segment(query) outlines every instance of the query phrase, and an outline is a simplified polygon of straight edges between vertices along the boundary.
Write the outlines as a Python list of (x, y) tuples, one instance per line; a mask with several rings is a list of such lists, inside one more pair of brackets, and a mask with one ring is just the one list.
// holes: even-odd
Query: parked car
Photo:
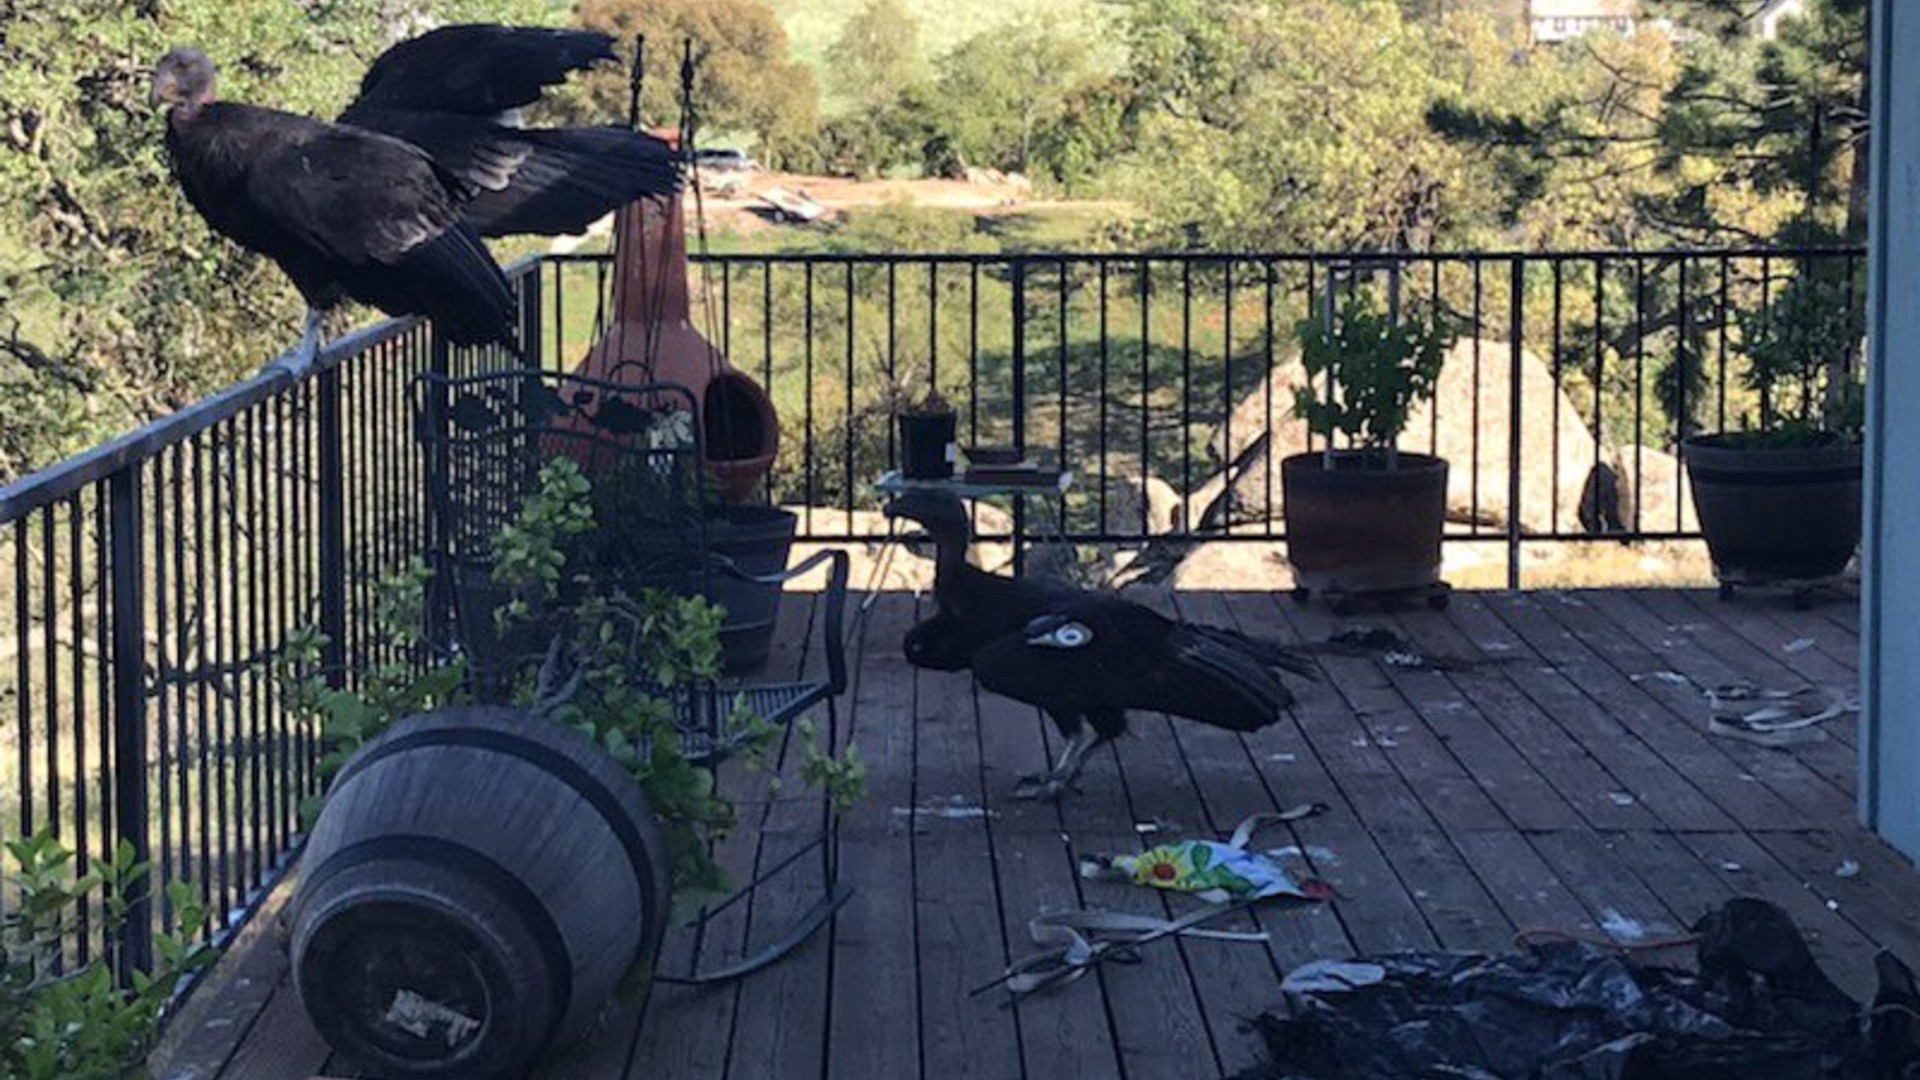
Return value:
[(700, 168), (718, 172), (746, 172), (758, 169), (758, 163), (742, 150), (730, 148), (709, 148), (696, 151), (696, 163)]

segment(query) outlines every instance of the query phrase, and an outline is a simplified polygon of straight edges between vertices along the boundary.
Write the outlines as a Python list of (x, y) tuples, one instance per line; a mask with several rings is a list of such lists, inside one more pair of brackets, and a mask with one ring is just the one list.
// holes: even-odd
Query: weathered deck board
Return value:
[[(1059, 738), (1034, 709), (978, 692), (966, 676), (910, 671), (899, 654), (899, 635), (920, 611), (911, 595), (883, 595), (857, 639), (857, 682), (842, 711), (872, 770), (870, 799), (841, 823), (842, 873), (860, 890), (834, 927), (785, 963), (734, 987), (656, 990), (641, 1021), (625, 1013), (578, 1055), (552, 1062), (541, 1075), (581, 1080), (663, 1076), (687, 1080), (930, 1078), (1135, 1080), (1216, 1075), (1248, 1061), (1253, 1046), (1238, 1020), (1272, 1003), (1282, 972), (1311, 958), (1432, 945), (1501, 950), (1523, 929), (1654, 937), (1680, 932), (1704, 910), (1736, 894), (1764, 895), (1789, 911), (1832, 976), (1855, 995), (1870, 987), (1872, 950), (1884, 945), (1920, 961), (1920, 874), (1850, 823), (1851, 723), (1837, 723), (1826, 745), (1775, 751), (1706, 735), (1701, 687), (1739, 677), (1767, 685), (1843, 686), (1855, 673), (1857, 640), (1839, 604), (1804, 611), (1757, 593), (1724, 604), (1706, 593), (1459, 594), (1448, 613), (1416, 611), (1340, 618), (1266, 594), (1142, 594), (1189, 617), (1285, 641), (1317, 641), (1344, 627), (1387, 626), (1427, 653), (1495, 661), (1451, 674), (1393, 669), (1370, 657), (1318, 656), (1323, 681), (1299, 687), (1299, 704), (1279, 725), (1244, 736), (1157, 716), (1134, 717), (1135, 736), (1091, 759), (1078, 792), (1059, 807), (1010, 799), (1018, 775), (1041, 770)], [(1137, 849), (1136, 821), (1165, 821), (1202, 835), (1222, 835), (1249, 813), (1323, 801), (1331, 813), (1262, 832), (1260, 840), (1340, 889), (1333, 905), (1263, 908), (1238, 924), (1267, 930), (1266, 946), (1196, 941), (1151, 945), (1137, 965), (1112, 965), (1054, 994), (1002, 1009), (1000, 994), (967, 995), (1030, 950), (1026, 921), (1044, 911), (1091, 906), (1161, 915), (1189, 910), (1191, 901), (1076, 875), (1079, 854)], [(284, 985), (268, 996), (255, 986), (228, 1010), (247, 1038), (203, 1067), (161, 1074), (242, 1079), (317, 1070), (324, 1056)], [(746, 827), (722, 856), (746, 875), (802, 839), (813, 822), (801, 801), (743, 809)], [(707, 928), (701, 963), (735, 955), (809, 898), (798, 885), (775, 889)], [(804, 663), (805, 609), (783, 618), (780, 664)], [(691, 934), (677, 934), (668, 955), (681, 968), (693, 958)]]
[(915, 782), (912, 802), (887, 810), (911, 829), (914, 847), (914, 919), (917, 930), (915, 968), (919, 984), (921, 1073), (961, 1080), (1000, 1080), (1021, 1075), (1021, 1042), (1017, 1014), (1007, 1009), (972, 1010), (952, 1007), (972, 990), (999, 975), (1009, 961), (1008, 928), (1003, 925), (994, 854), (995, 822), (984, 817), (1000, 800), (984, 781), (971, 680), (963, 674), (919, 672), (914, 684)]

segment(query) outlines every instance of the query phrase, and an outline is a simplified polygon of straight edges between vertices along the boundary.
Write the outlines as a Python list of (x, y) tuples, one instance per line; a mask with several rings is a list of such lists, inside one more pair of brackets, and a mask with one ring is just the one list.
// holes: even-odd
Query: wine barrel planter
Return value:
[(291, 913), (292, 972), (299, 997), (317, 1030), (338, 1053), (384, 1077), (490, 1079), (520, 1076), (543, 1049), (585, 1033), (629, 970), (652, 968), (671, 903), (666, 852), (643, 794), (634, 779), (579, 732), (513, 708), (461, 705), (406, 719), (366, 746), (338, 776), (308, 844)]
[(1332, 469), (1321, 452), (1293, 455), (1282, 461), (1282, 482), (1287, 549), (1297, 585), (1305, 589), (1342, 593), (1375, 593), (1419, 589), (1439, 583), (1446, 506), (1447, 462), (1435, 456), (1406, 452), (1398, 454), (1398, 468), (1388, 472), (1363, 453), (1342, 451), (1332, 455)]
[(1821, 580), (1842, 574), (1859, 545), (1862, 525), (1862, 447), (1836, 436), (1814, 445), (1776, 447), (1752, 445), (1738, 435), (1712, 435), (1689, 438), (1682, 448), (1690, 486), (1718, 580), (1728, 585)]

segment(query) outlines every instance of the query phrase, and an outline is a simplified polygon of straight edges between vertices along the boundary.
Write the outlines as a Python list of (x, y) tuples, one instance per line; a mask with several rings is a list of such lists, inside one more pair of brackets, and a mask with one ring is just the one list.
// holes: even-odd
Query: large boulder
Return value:
[[(1434, 401), (1416, 406), (1401, 443), (1402, 449), (1439, 454), (1450, 462), (1448, 513), (1453, 520), (1503, 527), (1509, 519), (1510, 346), (1504, 341), (1464, 339), (1455, 345), (1444, 364)], [(1581, 494), (1596, 461), (1593, 437), (1572, 401), (1555, 384), (1550, 364), (1524, 350), (1520, 357), (1522, 405), (1520, 460), (1520, 524), (1528, 532), (1547, 532), (1556, 522), (1562, 530), (1578, 529)], [(1279, 461), (1308, 447), (1305, 423), (1291, 415), (1295, 389), (1306, 377), (1297, 356), (1290, 356), (1268, 373), (1268, 385), (1256, 385), (1216, 433), (1211, 447), (1219, 460), (1245, 459), (1246, 466), (1233, 486), (1235, 520), (1261, 520), (1281, 517), (1281, 506), (1268, 506), (1269, 474), (1275, 504), (1280, 500)], [(1272, 437), (1263, 449), (1257, 445), (1270, 430)], [(1558, 405), (1556, 461), (1556, 398)]]

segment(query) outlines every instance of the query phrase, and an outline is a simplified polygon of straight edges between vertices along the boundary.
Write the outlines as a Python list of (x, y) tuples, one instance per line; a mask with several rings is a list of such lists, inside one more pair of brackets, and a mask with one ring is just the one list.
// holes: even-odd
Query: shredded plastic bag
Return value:
[(1091, 855), (1082, 858), (1081, 875), (1090, 879), (1125, 880), (1139, 885), (1192, 894), (1211, 903), (1246, 902), (1279, 897), (1319, 900), (1333, 899), (1332, 888), (1319, 880), (1300, 881), (1282, 865), (1277, 854), (1252, 850), (1248, 846), (1256, 829), (1270, 823), (1300, 820), (1326, 812), (1325, 805), (1311, 804), (1276, 813), (1256, 814), (1244, 820), (1227, 841), (1188, 839), (1158, 845), (1137, 854)]
[(1826, 979), (1785, 913), (1762, 901), (1742, 898), (1710, 913), (1697, 924), (1700, 973), (1631, 965), (1618, 953), (1582, 943), (1553, 943), (1504, 957), (1437, 952), (1403, 953), (1357, 961), (1322, 961), (1294, 970), (1283, 983), (1284, 1006), (1252, 1021), (1271, 1059), (1239, 1075), (1242, 1080), (1920, 1080), (1920, 1002), (1911, 973), (1889, 953), (1878, 959), (1881, 987), (1874, 1005), (1866, 1011)]

